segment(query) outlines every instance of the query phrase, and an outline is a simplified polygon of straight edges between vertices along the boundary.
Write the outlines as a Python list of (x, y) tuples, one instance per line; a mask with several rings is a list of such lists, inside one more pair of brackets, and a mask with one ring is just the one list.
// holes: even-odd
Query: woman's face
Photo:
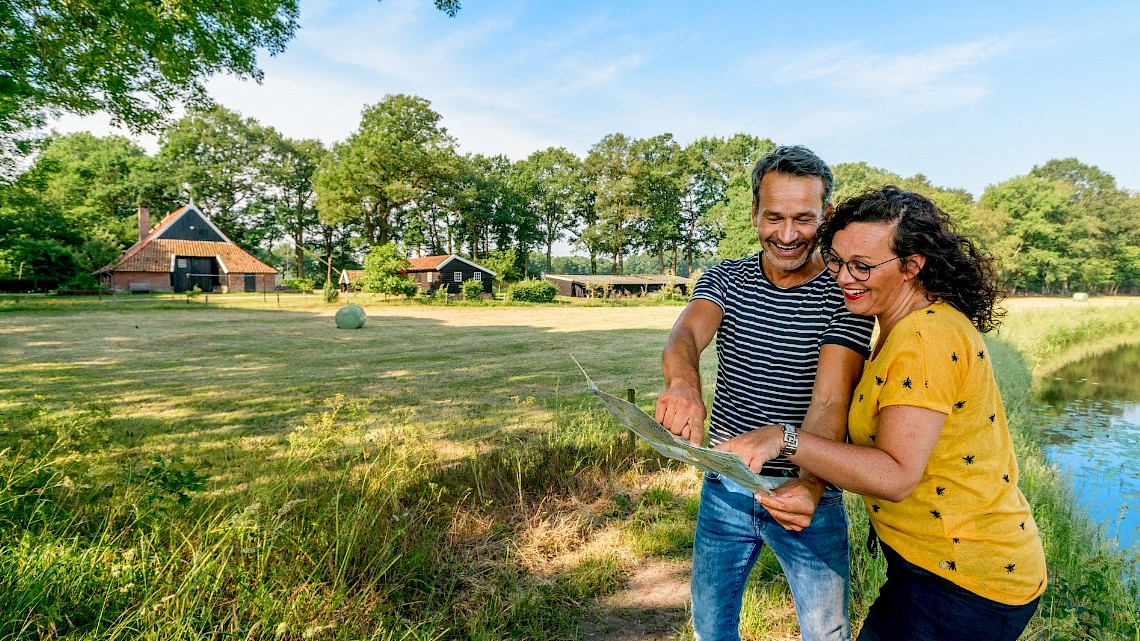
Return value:
[[(894, 225), (884, 222), (855, 222), (836, 232), (832, 240), (831, 255), (844, 263), (834, 275), (843, 292), (847, 309), (853, 313), (869, 316), (882, 316), (904, 303), (907, 294), (911, 293), (913, 286), (913, 276), (906, 271), (906, 257), (898, 257), (889, 246), (894, 230)], [(865, 280), (859, 280), (856, 275), (862, 278), (869, 267), (869, 274)]]

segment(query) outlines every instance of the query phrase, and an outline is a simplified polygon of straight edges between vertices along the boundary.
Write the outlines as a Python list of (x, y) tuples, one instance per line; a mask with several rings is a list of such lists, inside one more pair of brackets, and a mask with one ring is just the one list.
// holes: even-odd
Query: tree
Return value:
[[(327, 151), (321, 142), (313, 139), (293, 140), (280, 135), (271, 128), (266, 152), (267, 158), (262, 170), (262, 178), (268, 190), (264, 197), (264, 204), (268, 219), (274, 228), (279, 229), (291, 238), (297, 278), (304, 278), (306, 239), (310, 233), (315, 233), (320, 224), (316, 208), (313, 176)], [(326, 273), (331, 271), (331, 266), (326, 265)]]
[(551, 271), (553, 245), (568, 235), (576, 224), (581, 213), (585, 196), (582, 178), (582, 161), (570, 151), (562, 147), (551, 147), (533, 153), (517, 165), (518, 190), (537, 217), (538, 230), (545, 250), (545, 271)]
[[(205, 107), (210, 103), (203, 81), (220, 72), (260, 82), (264, 74), (257, 65), (257, 53), (262, 50), (272, 56), (283, 51), (298, 27), (299, 0), (230, 0), (223, 2), (124, 0), (113, 2), (74, 2), (66, 0), (7, 0), (0, 4), (0, 40), (4, 53), (0, 60), (0, 150), (10, 172), (17, 156), (30, 152), (33, 132), (50, 115), (66, 112), (82, 115), (104, 112), (133, 131), (151, 130), (168, 117), (177, 104)], [(459, 0), (435, 0), (435, 7), (453, 17), (461, 9)]]
[(760, 249), (757, 234), (751, 223), (752, 194), (751, 187), (751, 171), (759, 159), (776, 147), (770, 139), (762, 139), (746, 134), (736, 134), (728, 139), (700, 138), (691, 145), (692, 151), (707, 167), (701, 188), (710, 192), (704, 197), (710, 204), (701, 222), (708, 227), (710, 239), (715, 239), (718, 255), (724, 259), (750, 255)]
[(455, 172), (454, 140), (440, 124), (441, 116), (430, 108), (429, 101), (418, 97), (397, 94), (387, 96), (380, 102), (364, 109), (359, 129), (344, 142), (335, 145), (317, 170), (314, 180), (321, 218), (328, 222), (347, 222), (360, 224), (369, 244), (382, 245), (397, 238), (405, 223), (400, 216), (434, 193), (439, 193), (448, 177)]
[(266, 189), (262, 174), (268, 162), (270, 131), (252, 118), (246, 118), (222, 106), (190, 110), (187, 115), (166, 129), (160, 139), (159, 159), (181, 187), (181, 195), (184, 202), (191, 202), (228, 236), (238, 244), (255, 245), (258, 237), (247, 237), (251, 222), (246, 211), (265, 195)]
[(411, 266), (393, 242), (374, 246), (369, 251), (364, 263), (364, 274), (361, 280), (362, 291), (392, 295), (402, 294), (410, 296), (416, 292), (416, 285), (409, 277), (400, 274)]
[(495, 250), (482, 258), (480, 263), (495, 273), (494, 279), (501, 292), (504, 281), (515, 281), (519, 280), (519, 275), (517, 266), (518, 262), (518, 256), (514, 249)]
[(687, 170), (686, 159), (680, 146), (673, 138), (672, 134), (667, 133), (635, 142), (632, 150), (634, 162), (631, 172), (635, 202), (640, 211), (641, 244), (653, 252), (657, 259), (657, 273), (665, 273), (665, 252), (671, 253), (671, 273), (676, 273), (679, 247), (683, 239), (682, 199), (684, 194)]
[(623, 259), (633, 240), (633, 229), (643, 211), (638, 207), (632, 174), (634, 162), (633, 140), (620, 132), (606, 136), (591, 148), (585, 161), (585, 170), (592, 180), (593, 191), (596, 195), (595, 205), (598, 216), (595, 224), (584, 232), (584, 236), (612, 257), (611, 274), (623, 274)]
[(1013, 288), (1036, 288), (1043, 294), (1048, 294), (1055, 283), (1066, 284), (1076, 265), (1068, 256), (1067, 234), (1063, 226), (1071, 211), (1069, 203), (1072, 193), (1061, 183), (1029, 175), (1014, 178), (986, 189), (978, 205), (991, 212), (998, 212), (1008, 223), (1000, 233), (1000, 242), (993, 253), (1001, 257), (1003, 276)]

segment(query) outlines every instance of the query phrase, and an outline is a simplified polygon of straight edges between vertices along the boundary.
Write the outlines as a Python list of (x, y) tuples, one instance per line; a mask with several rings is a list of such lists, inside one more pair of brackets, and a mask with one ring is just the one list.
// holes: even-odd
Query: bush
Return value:
[(548, 303), (554, 301), (557, 293), (557, 288), (550, 282), (543, 280), (533, 280), (529, 279), (520, 281), (511, 286), (508, 292), (508, 296), (509, 300), (517, 302)]
[(484, 291), (483, 282), (471, 279), (463, 282), (461, 286), (462, 299), (470, 301), (476, 301), (481, 299)]
[(323, 298), (326, 303), (334, 303), (338, 300), (340, 291), (330, 279), (326, 281), (323, 290)]
[(282, 279), (281, 284), (285, 289), (305, 291), (311, 291), (315, 288), (315, 283), (313, 279), (305, 279), (294, 278), (290, 279)]

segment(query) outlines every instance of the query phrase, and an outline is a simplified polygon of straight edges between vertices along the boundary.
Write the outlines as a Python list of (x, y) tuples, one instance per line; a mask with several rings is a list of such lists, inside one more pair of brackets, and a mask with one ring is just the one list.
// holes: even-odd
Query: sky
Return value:
[[(806, 144), (829, 163), (862, 162), (906, 177), (922, 174), (939, 187), (964, 189), (974, 195), (1053, 159), (1074, 157), (1114, 175), (1120, 187), (1140, 192), (1140, 3), (1129, 1), (898, 2), (650, 1), (466, 0), (454, 19), (436, 10), (431, 0), (301, 0), (300, 28), (285, 53), (258, 58), (265, 75), (262, 84), (219, 75), (206, 84), (216, 102), (294, 138), (317, 138), (331, 145), (356, 131), (362, 109), (389, 94), (406, 93), (427, 99), (463, 153), (503, 154), (515, 161), (546, 147), (565, 147), (582, 157), (607, 134), (619, 132), (641, 139), (669, 132), (683, 145), (701, 137), (747, 133), (782, 144)], [(128, 133), (109, 128), (106, 117), (64, 117), (53, 125), (58, 132)], [(134, 138), (152, 153), (157, 148), (153, 135)]]

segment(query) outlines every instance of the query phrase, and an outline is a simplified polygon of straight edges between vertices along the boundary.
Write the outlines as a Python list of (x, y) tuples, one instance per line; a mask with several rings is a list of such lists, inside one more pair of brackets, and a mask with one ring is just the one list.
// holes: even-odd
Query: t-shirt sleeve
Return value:
[(944, 333), (928, 327), (920, 330), (911, 328), (906, 335), (896, 336), (899, 340), (885, 356), (889, 358), (884, 383), (878, 397), (878, 407), (901, 405), (925, 408), (949, 415), (958, 393), (960, 383), (954, 372), (949, 366), (951, 362), (949, 344), (952, 338)]
[(820, 347), (826, 344), (835, 344), (848, 347), (866, 358), (870, 355), (870, 339), (874, 326), (875, 321), (873, 317), (860, 316), (849, 312), (841, 301), (833, 313), (832, 317), (819, 342)]
[(693, 290), (690, 301), (700, 299), (707, 300), (716, 304), (723, 310), (725, 309), (728, 289), (728, 280), (727, 275), (720, 264), (703, 274), (699, 279)]

